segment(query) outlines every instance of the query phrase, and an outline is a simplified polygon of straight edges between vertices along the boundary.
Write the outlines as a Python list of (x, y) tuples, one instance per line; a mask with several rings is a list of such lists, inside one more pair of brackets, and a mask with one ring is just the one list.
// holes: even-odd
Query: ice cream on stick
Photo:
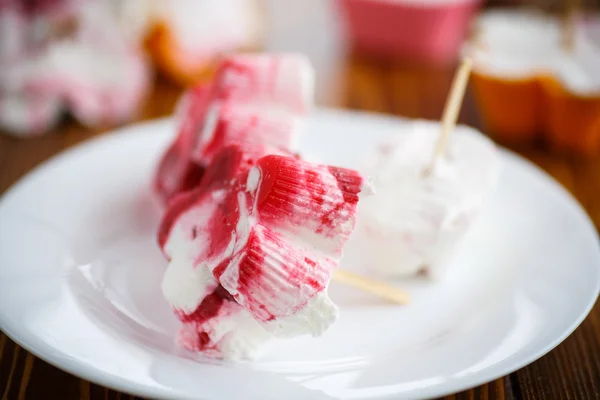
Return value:
[[(170, 263), (163, 281), (163, 293), (185, 325), (179, 340), (193, 350), (223, 352), (227, 348), (239, 348), (231, 341), (240, 341), (243, 348), (247, 342), (238, 331), (237, 319), (243, 319), (245, 325), (255, 321), (263, 330), (254, 328), (266, 341), (270, 334), (280, 337), (291, 337), (305, 334), (320, 335), (336, 320), (339, 311), (327, 295), (327, 286), (342, 254), (342, 248), (354, 227), (359, 194), (367, 192), (365, 180), (357, 172), (341, 168), (312, 164), (293, 157), (267, 155), (248, 168), (246, 151), (234, 145), (223, 150), (212, 163), (196, 190), (178, 195), (169, 205), (159, 232), (159, 243)], [(216, 334), (224, 326), (232, 327), (230, 332), (222, 337)], [(219, 311), (223, 305), (236, 311)], [(250, 338), (253, 344), (263, 340)]]
[(420, 121), (411, 122), (392, 141), (382, 144), (365, 162), (363, 172), (373, 176), (377, 194), (362, 200), (359, 206), (359, 216), (356, 230), (346, 250), (347, 257), (361, 267), (383, 276), (406, 276), (424, 272), (433, 277), (440, 277), (445, 270), (454, 252), (478, 214), (496, 178), (498, 159), (493, 143), (476, 130), (462, 126), (454, 127), (470, 66), (468, 61), (459, 68), (445, 109), (441, 132), (439, 123)]
[(408, 301), (405, 293), (387, 285), (347, 272), (334, 273), (342, 256), (342, 249), (354, 228), (359, 195), (371, 194), (371, 187), (359, 173), (348, 169), (305, 162), (292, 153), (302, 115), (309, 110), (312, 90), (311, 71), (302, 58), (287, 56), (236, 56), (225, 61), (213, 82), (207, 86), (195, 88), (184, 97), (178, 111), (180, 121), (178, 138), (163, 158), (156, 179), (156, 190), (168, 201), (158, 235), (158, 242), (169, 263), (162, 285), (163, 294), (183, 324), (178, 341), (185, 347), (209, 356), (235, 359), (253, 357), (272, 336), (291, 337), (305, 334), (320, 335), (334, 322), (338, 314), (337, 306), (328, 298), (327, 289), (332, 275), (343, 283), (399, 303)]

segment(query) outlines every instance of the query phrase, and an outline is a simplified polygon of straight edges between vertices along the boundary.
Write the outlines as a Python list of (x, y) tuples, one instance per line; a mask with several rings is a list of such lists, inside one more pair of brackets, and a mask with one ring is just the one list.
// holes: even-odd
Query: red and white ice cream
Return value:
[(220, 150), (227, 145), (244, 141), (261, 142), (275, 150), (293, 151), (303, 118), (311, 108), (314, 82), (313, 70), (307, 59), (301, 56), (291, 55), (237, 55), (225, 59), (218, 70), (215, 79), (208, 85), (195, 87), (184, 96), (178, 106), (176, 117), (178, 128), (178, 135), (163, 157), (156, 174), (154, 182), (155, 190), (165, 203), (176, 194), (194, 187), (199, 183), (204, 170)]
[(306, 334), (320, 335), (336, 320), (339, 311), (327, 295), (328, 282), (342, 255), (342, 248), (354, 228), (359, 195), (365, 187), (363, 178), (356, 171), (304, 162), (292, 153), (302, 118), (312, 108), (313, 70), (303, 57), (292, 55), (234, 56), (224, 61), (213, 82), (209, 86), (195, 88), (186, 95), (179, 108), (179, 132), (176, 140), (163, 157), (155, 178), (155, 188), (167, 205), (157, 239), (169, 263), (162, 285), (164, 295), (183, 324), (179, 337), (180, 345), (208, 356), (231, 359), (252, 358), (271, 337), (288, 337)]
[(320, 335), (336, 320), (339, 311), (327, 294), (328, 283), (342, 255), (342, 248), (354, 228), (359, 195), (368, 187), (357, 172), (342, 168), (311, 164), (291, 156), (267, 155), (250, 164), (245, 149), (235, 144), (224, 149), (208, 168), (198, 188), (175, 197), (166, 211), (159, 234), (159, 243), (170, 262), (163, 281), (163, 293), (184, 324), (180, 337), (181, 345), (208, 355), (232, 359), (252, 357), (271, 336), (290, 337), (307, 334)]

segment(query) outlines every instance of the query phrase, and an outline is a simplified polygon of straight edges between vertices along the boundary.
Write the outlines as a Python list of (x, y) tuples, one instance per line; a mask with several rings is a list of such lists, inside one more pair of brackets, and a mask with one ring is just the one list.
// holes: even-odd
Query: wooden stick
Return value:
[(388, 300), (398, 304), (406, 304), (410, 302), (410, 295), (406, 292), (400, 289), (394, 287), (384, 282), (370, 279), (358, 274), (345, 270), (339, 270), (339, 269), (334, 272), (333, 279), (335, 281), (352, 287)]
[(449, 95), (446, 102), (441, 123), (442, 125), (442, 131), (437, 141), (430, 166), (424, 171), (427, 176), (433, 169), (437, 159), (445, 153), (447, 146), (448, 138), (455, 126), (464, 96), (473, 61), (469, 58), (465, 58), (462, 62), (454, 77)]
[(576, 24), (577, 16), (580, 6), (579, 0), (566, 0), (566, 5), (564, 14), (563, 27), (563, 44), (567, 52), (571, 52), (575, 49), (576, 35)]

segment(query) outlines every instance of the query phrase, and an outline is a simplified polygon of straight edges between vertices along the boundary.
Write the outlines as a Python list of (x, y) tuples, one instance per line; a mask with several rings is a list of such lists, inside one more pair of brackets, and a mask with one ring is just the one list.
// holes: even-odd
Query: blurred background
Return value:
[[(316, 102), (319, 106), (378, 112), (411, 118), (440, 119), (457, 64), (465, 53), (476, 60), (458, 122), (475, 127), (543, 168), (574, 195), (600, 228), (600, 0), (0, 0), (0, 195), (34, 167), (68, 147), (127, 124), (171, 115), (185, 88), (208, 81), (222, 54), (239, 51), (285, 51), (306, 53), (316, 69)], [(588, 368), (572, 368), (570, 354), (594, 355), (595, 341), (588, 344), (580, 338), (595, 337), (592, 328), (598, 319), (588, 323), (554, 353), (520, 372), (520, 379), (532, 388), (524, 397), (559, 398), (557, 390), (574, 392), (573, 385), (593, 381)], [(58, 398), (80, 398), (77, 379), (39, 362), (36, 374), (44, 377), (44, 385), (37, 384), (34, 373), (29, 393), (55, 393)], [(16, 366), (28, 365), (15, 349), (12, 361), (4, 356), (2, 366), (11, 364), (9, 382)], [(489, 388), (504, 394), (505, 384), (500, 379)], [(568, 361), (568, 367), (556, 369), (557, 357)], [(92, 390), (109, 399), (108, 391), (92, 385)], [(472, 398), (484, 388), (458, 398)], [(586, 385), (580, 393), (593, 393)]]
[[(21, 157), (36, 163), (67, 146), (126, 123), (169, 115), (185, 87), (208, 81), (221, 55), (236, 51), (289, 51), (307, 53), (317, 72), (316, 101), (318, 105), (382, 112), (413, 118), (439, 119), (453, 74), (461, 55), (470, 54), (477, 61), (459, 121), (476, 127), (508, 146), (593, 160), (600, 152), (600, 20), (597, 16), (598, 0), (172, 0), (0, 0), (0, 163), (3, 149), (25, 152)], [(18, 168), (13, 175), (0, 174), (0, 189), (4, 189), (27, 167)], [(573, 36), (575, 44), (563, 48), (557, 44)], [(19, 145), (14, 140), (33, 143)], [(28, 155), (40, 151), (38, 158)]]

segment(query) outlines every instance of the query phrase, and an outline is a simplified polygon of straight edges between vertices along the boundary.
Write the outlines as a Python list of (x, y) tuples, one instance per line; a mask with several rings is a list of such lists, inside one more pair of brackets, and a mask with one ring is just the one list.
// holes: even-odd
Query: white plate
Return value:
[[(147, 187), (155, 162), (172, 134), (169, 120), (131, 127), (97, 139), (62, 154), (31, 173), (7, 193), (0, 204), (0, 327), (12, 338), (38, 356), (64, 370), (97, 383), (142, 396), (215, 399), (293, 399), (419, 398), (441, 395), (481, 384), (516, 370), (549, 351), (573, 331), (589, 311), (598, 296), (600, 256), (597, 233), (587, 216), (571, 196), (539, 169), (508, 152), (503, 152), (503, 170), (491, 203), (474, 228), (447, 279), (438, 283), (415, 281), (404, 283), (415, 294), (411, 305), (401, 308), (333, 284), (330, 295), (341, 307), (341, 319), (320, 339), (306, 337), (275, 343), (269, 354), (259, 362), (235, 365), (207, 361), (175, 348), (172, 337), (178, 325), (159, 293), (159, 282), (165, 263), (155, 245), (154, 232), (159, 216)], [(301, 142), (301, 150), (310, 157), (348, 166), (363, 149), (394, 133), (403, 120), (374, 115), (323, 111), (315, 113)]]

